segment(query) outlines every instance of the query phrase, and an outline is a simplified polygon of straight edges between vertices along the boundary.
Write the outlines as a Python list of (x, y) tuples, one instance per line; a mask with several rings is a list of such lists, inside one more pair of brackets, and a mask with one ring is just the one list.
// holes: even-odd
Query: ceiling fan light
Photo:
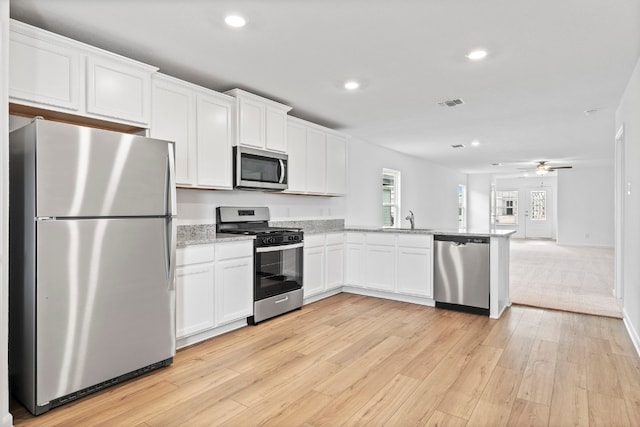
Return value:
[(539, 175), (546, 175), (549, 171), (543, 167), (537, 167), (536, 170), (536, 174)]

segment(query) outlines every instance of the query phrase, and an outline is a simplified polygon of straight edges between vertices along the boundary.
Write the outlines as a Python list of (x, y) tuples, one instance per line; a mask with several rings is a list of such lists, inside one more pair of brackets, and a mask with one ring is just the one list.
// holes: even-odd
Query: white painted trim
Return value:
[(640, 356), (640, 336), (629, 319), (626, 311), (623, 307), (622, 313), (623, 311), (623, 321), (628, 333), (631, 340), (637, 352), (638, 356)]
[(361, 288), (357, 287), (345, 286), (342, 288), (342, 292), (354, 294), (374, 297), (397, 301), (422, 305), (426, 306), (435, 307), (435, 302), (433, 299), (393, 293), (370, 289)]
[(336, 295), (343, 292), (342, 287), (338, 287), (331, 290), (310, 296), (311, 297), (304, 298), (303, 303), (303, 305), (305, 305), (316, 302), (323, 299)]
[(210, 329), (200, 333), (184, 337), (177, 340), (177, 350), (181, 349), (186, 347), (212, 338), (240, 328), (244, 327), (248, 325), (246, 317), (245, 318), (222, 326)]

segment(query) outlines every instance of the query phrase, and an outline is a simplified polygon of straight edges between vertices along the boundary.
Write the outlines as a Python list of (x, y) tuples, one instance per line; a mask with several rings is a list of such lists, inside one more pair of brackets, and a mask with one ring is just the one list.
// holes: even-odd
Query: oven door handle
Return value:
[(256, 248), (256, 252), (259, 253), (272, 252), (285, 250), (292, 249), (301, 248), (305, 245), (302, 243), (296, 243), (298, 244), (285, 245), (262, 247)]

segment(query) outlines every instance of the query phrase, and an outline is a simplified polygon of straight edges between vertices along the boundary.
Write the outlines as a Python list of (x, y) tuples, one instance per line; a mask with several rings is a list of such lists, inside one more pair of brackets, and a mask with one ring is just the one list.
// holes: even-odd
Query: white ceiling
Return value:
[[(616, 108), (640, 53), (640, 0), (235, 0), (10, 0), (12, 18), (160, 67), (162, 72), (220, 91), (239, 87), (294, 107), (289, 114), (342, 130), (355, 137), (465, 172), (508, 172), (538, 160), (549, 160), (551, 165), (572, 164), (577, 167), (612, 161)], [(244, 16), (248, 24), (240, 30), (225, 26), (224, 18), (230, 11)], [(490, 53), (484, 61), (472, 62), (464, 55), (475, 48), (484, 48)], [(357, 92), (348, 92), (341, 86), (346, 79), (359, 79), (363, 85)], [(466, 103), (454, 108), (441, 108), (436, 102), (459, 97)], [(474, 138), (482, 143), (477, 148), (469, 145)], [(452, 149), (450, 144), (465, 144), (464, 149)], [(587, 117), (584, 110), (598, 109)]]

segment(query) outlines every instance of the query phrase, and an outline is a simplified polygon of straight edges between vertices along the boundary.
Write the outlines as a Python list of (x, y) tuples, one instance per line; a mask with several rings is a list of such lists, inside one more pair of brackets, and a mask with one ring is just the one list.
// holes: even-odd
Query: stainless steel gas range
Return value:
[(217, 207), (216, 212), (216, 229), (218, 233), (230, 233), (256, 236), (254, 247), (254, 315), (248, 318), (249, 324), (256, 324), (262, 321), (302, 307), (303, 297), (303, 232), (299, 229), (270, 227), (268, 223), (270, 217), (268, 207)]

